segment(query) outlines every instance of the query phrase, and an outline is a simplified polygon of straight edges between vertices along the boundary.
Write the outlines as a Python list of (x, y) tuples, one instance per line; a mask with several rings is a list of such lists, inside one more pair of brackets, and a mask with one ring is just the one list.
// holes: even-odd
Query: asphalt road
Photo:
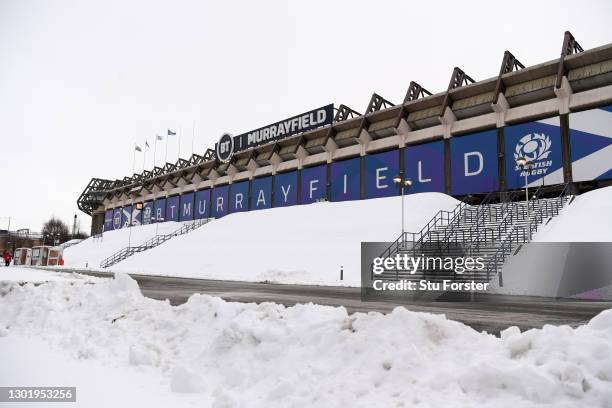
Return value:
[[(603, 310), (612, 308), (612, 302), (575, 300), (517, 296), (491, 295), (474, 302), (434, 301), (418, 301), (396, 297), (379, 301), (362, 302), (360, 288), (259, 283), (183, 278), (143, 275), (131, 275), (138, 283), (143, 294), (148, 297), (163, 300), (168, 299), (173, 306), (183, 303), (194, 293), (206, 294), (220, 297), (228, 301), (261, 303), (266, 302), (275, 302), (289, 306), (300, 303), (313, 303), (334, 306), (344, 306), (350, 313), (359, 312), (375, 312), (388, 313), (399, 305), (413, 311), (444, 314), (450, 319), (462, 322), (477, 330), (497, 334), (502, 330), (513, 325), (525, 330), (532, 328), (539, 328), (546, 324), (575, 326), (583, 324)], [(113, 274), (78, 270), (74, 272), (109, 278)]]

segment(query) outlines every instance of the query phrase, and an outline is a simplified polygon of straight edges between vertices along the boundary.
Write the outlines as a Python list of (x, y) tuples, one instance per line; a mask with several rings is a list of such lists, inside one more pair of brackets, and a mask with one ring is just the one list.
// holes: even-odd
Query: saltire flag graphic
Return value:
[(171, 131), (173, 130), (168, 129), (167, 132), (168, 136), (172, 136), (176, 135), (176, 132)]
[(135, 151), (142, 152), (141, 146), (140, 148), (137, 144), (135, 147)]

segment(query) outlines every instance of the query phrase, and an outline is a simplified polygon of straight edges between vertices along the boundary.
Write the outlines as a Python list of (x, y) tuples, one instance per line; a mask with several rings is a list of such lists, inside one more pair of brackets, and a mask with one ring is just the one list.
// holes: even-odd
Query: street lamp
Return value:
[(158, 232), (159, 222), (163, 222), (164, 220), (164, 218), (162, 217), (158, 217), (154, 218), (151, 218), (153, 219), (151, 220), (156, 222), (156, 228), (155, 235), (158, 235)]
[(521, 168), (524, 174), (525, 182), (525, 195), (527, 210), (527, 216), (528, 238), (531, 242), (531, 227), (530, 216), (529, 203), (528, 180), (528, 170), (533, 167), (533, 164), (534, 163), (523, 157), (518, 157), (516, 160), (516, 164)]
[(405, 213), (404, 209), (405, 205), (404, 201), (405, 189), (412, 185), (412, 180), (408, 178), (405, 178), (401, 175), (397, 175), (393, 180), (394, 183), (399, 185), (400, 187), (402, 206), (402, 240), (404, 240), (405, 230), (405, 217), (404, 213)]

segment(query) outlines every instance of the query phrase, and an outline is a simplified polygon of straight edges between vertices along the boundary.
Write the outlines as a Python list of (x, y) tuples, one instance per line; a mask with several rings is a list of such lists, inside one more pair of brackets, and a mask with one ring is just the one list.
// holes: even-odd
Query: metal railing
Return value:
[[(516, 201), (521, 195), (521, 190), (512, 192), (499, 204), (491, 204), (495, 196), (488, 196), (479, 207), (470, 207), (461, 202), (454, 210), (452, 218), (442, 210), (418, 233), (405, 233), (393, 242), (380, 257), (390, 257), (399, 252), (411, 251), (413, 256), (436, 253), (452, 256), (479, 256), (488, 259), (484, 270), (478, 273), (482, 279), (490, 280), (491, 276), (497, 274), (509, 254), (521, 243), (529, 242), (534, 233), (548, 219), (557, 216), (567, 201), (570, 189), (569, 184), (565, 184), (557, 196), (550, 198), (543, 198), (546, 193), (559, 190), (559, 185), (538, 187), (528, 205), (523, 201)], [(400, 276), (396, 270), (395, 276)]]
[(105, 259), (100, 264), (100, 268), (106, 268), (116, 264), (136, 253), (142, 252), (160, 245), (174, 237), (185, 234), (207, 223), (212, 219), (206, 219), (196, 220), (190, 223), (184, 225), (180, 228), (168, 234), (159, 234), (146, 241), (143, 243), (136, 246), (128, 246), (124, 248)]
[[(529, 217), (527, 225), (521, 224), (515, 224), (507, 235), (501, 238), (501, 228), (498, 234), (500, 244), (497, 250), (487, 263), (485, 269), (488, 278), (492, 275), (498, 275), (499, 285), (503, 287), (503, 277), (500, 268), (504, 263), (507, 257), (518, 244), (530, 242), (534, 234), (545, 220), (554, 217), (558, 215), (568, 199), (570, 188), (570, 184), (566, 183), (558, 196), (552, 199), (540, 199), (543, 189), (538, 189), (535, 195), (536, 199), (531, 201), (528, 206), (535, 211), (529, 213)], [(527, 218), (524, 211), (523, 219)]]

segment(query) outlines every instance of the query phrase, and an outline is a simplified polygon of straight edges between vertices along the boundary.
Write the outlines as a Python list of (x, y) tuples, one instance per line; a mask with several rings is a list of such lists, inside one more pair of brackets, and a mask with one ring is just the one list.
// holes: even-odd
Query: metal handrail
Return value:
[[(488, 279), (493, 265), (495, 274), (499, 273), (499, 278), (500, 286), (503, 286), (503, 280), (501, 273), (498, 269), (499, 263), (505, 261), (506, 257), (510, 252), (513, 244), (521, 242), (526, 243), (531, 241), (533, 234), (543, 222), (546, 217), (559, 215), (560, 210), (565, 204), (565, 199), (569, 193), (570, 189), (569, 183), (565, 183), (564, 187), (559, 195), (553, 199), (542, 202), (539, 202), (539, 198), (533, 200), (534, 213), (530, 213), (529, 231), (527, 233), (525, 225), (515, 225), (509, 233), (502, 239), (500, 239), (501, 244), (492, 258), (487, 264), (486, 272)], [(536, 197), (541, 197), (542, 186), (536, 192)], [(518, 239), (518, 229), (522, 230), (522, 241)], [(512, 236), (515, 231), (517, 232), (515, 240), (509, 240)], [(536, 222), (531, 222), (532, 218)]]
[(141, 252), (155, 247), (160, 245), (173, 237), (185, 234), (207, 223), (212, 219), (207, 218), (206, 219), (196, 220), (191, 223), (182, 226), (169, 234), (158, 234), (143, 243), (136, 246), (128, 246), (123, 248), (109, 257), (100, 262), (100, 266), (102, 269), (113, 265), (123, 260), (137, 252)]

